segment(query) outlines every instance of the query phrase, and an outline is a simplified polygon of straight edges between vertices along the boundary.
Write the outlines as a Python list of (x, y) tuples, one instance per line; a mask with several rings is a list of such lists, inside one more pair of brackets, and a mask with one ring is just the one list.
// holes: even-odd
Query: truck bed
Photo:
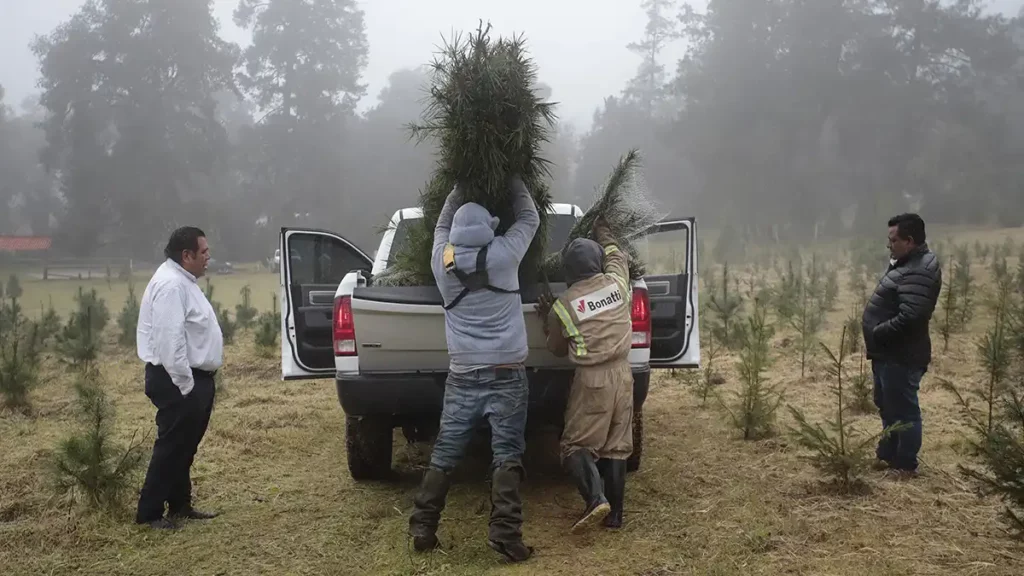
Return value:
[[(443, 301), (436, 286), (417, 287), (360, 287), (353, 290), (352, 309), (356, 335), (360, 372), (443, 372), (448, 369), (449, 363), (445, 333)], [(524, 289), (522, 306), (526, 324), (529, 352), (526, 364), (531, 368), (573, 368), (568, 358), (557, 358), (547, 350), (541, 320), (536, 312), (536, 300), (541, 291), (540, 284)], [(557, 294), (566, 289), (565, 284), (552, 284), (552, 291)]]

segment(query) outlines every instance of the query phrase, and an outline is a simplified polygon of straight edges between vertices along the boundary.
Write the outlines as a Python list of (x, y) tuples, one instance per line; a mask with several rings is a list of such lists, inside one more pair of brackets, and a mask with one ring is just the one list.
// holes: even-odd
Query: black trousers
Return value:
[(157, 409), (156, 419), (157, 434), (151, 459), (140, 495), (136, 518), (137, 523), (146, 523), (163, 518), (165, 503), (170, 514), (185, 513), (191, 509), (191, 486), (190, 469), (199, 445), (207, 429), (212, 411), (215, 392), (214, 374), (193, 369), (194, 387), (187, 397), (183, 396), (164, 368), (147, 364), (145, 370), (145, 392)]

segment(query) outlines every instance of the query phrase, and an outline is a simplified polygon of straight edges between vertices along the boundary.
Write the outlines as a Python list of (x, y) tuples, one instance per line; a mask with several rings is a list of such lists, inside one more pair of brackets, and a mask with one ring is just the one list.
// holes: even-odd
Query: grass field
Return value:
[[(32, 415), (4, 413), (0, 418), (0, 574), (197, 574), (411, 574), (673, 575), (678, 574), (746, 575), (750, 574), (895, 575), (963, 574), (1016, 575), (1024, 574), (1024, 548), (1007, 537), (996, 498), (979, 498), (955, 469), (965, 458), (964, 427), (952, 397), (935, 384), (940, 375), (965, 386), (983, 380), (974, 345), (990, 318), (980, 305), (968, 333), (954, 336), (947, 354), (937, 353), (920, 392), (925, 427), (921, 478), (899, 482), (871, 472), (867, 491), (850, 496), (836, 494), (799, 455), (803, 453), (785, 433), (760, 442), (743, 442), (713, 402), (703, 409), (678, 374), (658, 373), (645, 407), (646, 441), (642, 468), (627, 480), (626, 525), (621, 531), (572, 536), (566, 531), (579, 511), (579, 496), (557, 467), (556, 437), (543, 433), (529, 439), (529, 477), (524, 489), (527, 542), (536, 547), (536, 556), (525, 565), (504, 566), (487, 547), (487, 447), (476, 449), (452, 490), (440, 533), (446, 550), (426, 556), (412, 554), (405, 532), (418, 475), (429, 454), (429, 445), (409, 445), (396, 433), (396, 465), (403, 475), (396, 483), (355, 483), (345, 465), (344, 419), (331, 381), (281, 382), (277, 358), (260, 355), (245, 332), (229, 347), (212, 422), (193, 469), (197, 506), (224, 513), (210, 523), (193, 523), (173, 534), (156, 533), (132, 525), (130, 508), (118, 514), (96, 513), (52, 495), (46, 472), (47, 454), (69, 428), (70, 393), (66, 369), (48, 358), (40, 386), (34, 390)], [(101, 369), (118, 407), (118, 438), (125, 443), (135, 432), (154, 435), (154, 409), (143, 393), (140, 366), (132, 351), (120, 350), (110, 343)], [(774, 339), (770, 381), (785, 384), (788, 401), (817, 421), (833, 411), (821, 355), (814, 358), (806, 378), (801, 379), (790, 330), (780, 328)], [(252, 285), (256, 307), (267, 309), (277, 276), (253, 273), (213, 278), (216, 298), (232, 309), (242, 284)], [(63, 316), (78, 284), (23, 282), (27, 301), (52, 299)], [(841, 301), (821, 335), (833, 347), (855, 300), (843, 276)], [(1010, 234), (1020, 246), (1024, 233), (1014, 232), (957, 232), (957, 241), (1000, 243)], [(115, 314), (127, 291), (122, 284), (93, 283)], [(728, 391), (738, 388), (735, 354), (717, 360)], [(857, 417), (859, 429), (873, 432), (878, 425), (876, 417)], [(988, 288), (987, 266), (975, 264), (975, 275)], [(780, 426), (784, 432), (789, 416), (780, 410)]]

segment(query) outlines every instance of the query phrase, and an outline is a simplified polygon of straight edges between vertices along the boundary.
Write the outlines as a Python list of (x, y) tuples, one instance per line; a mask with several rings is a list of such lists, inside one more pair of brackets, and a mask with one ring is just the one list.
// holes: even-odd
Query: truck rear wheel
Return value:
[(632, 472), (638, 470), (640, 467), (641, 456), (643, 451), (643, 440), (644, 436), (643, 427), (642, 409), (634, 411), (633, 418), (632, 434), (633, 444), (633, 451), (627, 460), (627, 471)]
[(385, 419), (379, 419), (364, 417), (346, 417), (346, 442), (348, 466), (353, 480), (383, 480), (388, 478), (391, 474), (393, 440), (391, 423)]

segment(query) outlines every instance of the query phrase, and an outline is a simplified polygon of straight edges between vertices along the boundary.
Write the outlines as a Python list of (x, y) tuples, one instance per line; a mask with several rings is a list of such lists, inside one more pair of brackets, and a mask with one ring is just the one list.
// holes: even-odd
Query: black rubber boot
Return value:
[(625, 481), (627, 472), (627, 460), (606, 460), (605, 490), (611, 509), (603, 523), (604, 527), (616, 529), (621, 527), (623, 522), (623, 516)]
[(578, 490), (586, 505), (585, 511), (570, 530), (574, 533), (581, 532), (606, 516), (611, 509), (602, 489), (601, 478), (594, 460), (589, 451), (580, 449), (574, 452), (565, 459), (564, 465), (576, 481)]
[(488, 545), (511, 562), (521, 562), (531, 558), (534, 548), (524, 545), (522, 538), (522, 525), (523, 521), (522, 504), (519, 488), (526, 473), (520, 463), (514, 462), (505, 462), (492, 471), (491, 500), (492, 505), (489, 527)]
[(436, 533), (440, 520), (441, 513), (445, 506), (446, 498), (450, 485), (450, 479), (448, 473), (436, 468), (429, 468), (425, 475), (419, 489), (414, 499), (414, 509), (409, 522), (410, 526), (409, 532), (413, 539), (414, 548), (418, 553), (436, 549), (439, 545)]

